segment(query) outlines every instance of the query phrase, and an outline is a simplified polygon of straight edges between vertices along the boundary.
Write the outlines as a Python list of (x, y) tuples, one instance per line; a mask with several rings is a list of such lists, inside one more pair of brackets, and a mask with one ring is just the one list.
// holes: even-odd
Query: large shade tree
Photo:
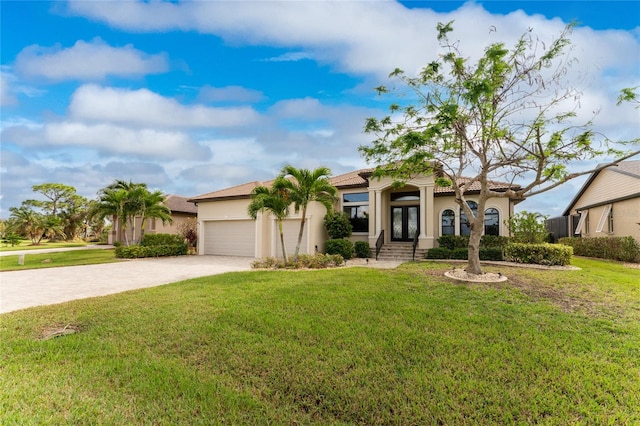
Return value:
[(248, 207), (247, 212), (255, 221), (259, 212), (266, 213), (270, 213), (276, 218), (278, 225), (283, 257), (285, 264), (287, 261), (287, 255), (284, 238), (283, 221), (289, 214), (289, 207), (291, 202), (278, 179), (274, 183), (271, 187), (261, 186), (257, 186), (252, 190), (251, 197), (251, 202)]
[[(423, 68), (417, 76), (410, 76), (398, 68), (390, 76), (399, 80), (401, 89), (409, 91), (409, 96), (381, 85), (377, 90), (381, 94), (394, 92), (403, 102), (390, 104), (390, 114), (382, 118), (368, 118), (365, 125), (365, 132), (376, 136), (371, 145), (359, 147), (366, 160), (378, 164), (375, 174), (392, 176), (397, 182), (403, 182), (415, 175), (437, 171), (440, 177), (435, 184), (453, 187), (457, 202), (469, 220), (470, 228), (468, 273), (480, 275), (479, 246), (483, 230), (486, 201), (492, 197), (506, 197), (522, 199), (547, 191), (569, 180), (605, 167), (637, 154), (638, 150), (622, 152), (623, 146), (593, 132), (591, 121), (576, 125), (580, 94), (567, 77), (573, 63), (570, 51), (571, 26), (566, 27), (552, 42), (542, 42), (531, 30), (521, 36), (511, 48), (500, 42), (488, 44), (479, 60), (474, 62), (459, 51), (459, 43), (449, 39), (454, 26), (450, 23), (437, 26), (437, 38), (444, 53)], [(594, 169), (575, 171), (570, 170), (575, 163), (602, 157), (614, 159)], [(476, 183), (481, 184), (476, 209), (471, 210), (466, 199), (469, 188)], [(497, 192), (490, 189), (490, 179), (504, 180), (516, 184), (507, 191)], [(626, 143), (638, 144), (638, 139)]]
[(294, 257), (298, 256), (305, 226), (308, 206), (313, 201), (318, 202), (325, 206), (327, 211), (331, 211), (336, 200), (337, 188), (331, 184), (329, 179), (331, 174), (330, 168), (324, 167), (319, 167), (313, 170), (303, 169), (298, 169), (290, 165), (286, 165), (282, 170), (278, 178), (274, 184), (279, 188), (285, 190), (294, 207), (296, 213), (301, 212), (301, 219), (297, 242)]

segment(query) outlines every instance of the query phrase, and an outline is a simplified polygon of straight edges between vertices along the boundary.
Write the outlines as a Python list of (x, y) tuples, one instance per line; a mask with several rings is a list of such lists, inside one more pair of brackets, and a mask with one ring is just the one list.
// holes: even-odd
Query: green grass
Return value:
[(63, 241), (59, 242), (50, 242), (47, 240), (43, 240), (39, 245), (33, 245), (30, 240), (22, 240), (14, 246), (4, 243), (0, 244), (0, 251), (4, 252), (13, 251), (33, 250), (44, 249), (57, 248), (80, 247), (87, 246), (88, 244), (84, 242), (67, 242)]
[[(512, 281), (499, 284), (460, 284), (440, 276), (450, 265), (439, 263), (408, 264), (391, 271), (362, 268), (314, 271), (257, 271), (219, 275), (138, 291), (3, 314), (0, 323), (0, 424), (368, 424), (604, 424), (639, 424), (640, 420), (640, 271), (598, 261), (576, 259), (582, 271), (546, 271), (500, 268)], [(79, 328), (79, 333), (43, 341), (40, 336), (68, 325)]]
[(115, 251), (111, 249), (88, 249), (86, 250), (79, 250), (60, 252), (24, 254), (24, 265), (19, 265), (19, 255), (0, 256), (0, 271), (7, 271), (68, 266), (95, 264), (117, 262), (123, 260), (115, 258)]

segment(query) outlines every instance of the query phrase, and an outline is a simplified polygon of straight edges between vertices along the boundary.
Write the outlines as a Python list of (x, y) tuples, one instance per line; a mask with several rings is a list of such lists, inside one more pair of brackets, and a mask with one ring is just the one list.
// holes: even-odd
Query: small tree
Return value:
[[(449, 35), (453, 30), (451, 23), (437, 25), (438, 40), (445, 53), (440, 58), (426, 65), (416, 78), (408, 76), (398, 68), (390, 75), (399, 79), (413, 94), (404, 106), (392, 102), (389, 115), (380, 119), (368, 118), (364, 130), (377, 136), (372, 146), (359, 147), (365, 158), (378, 164), (374, 175), (389, 175), (400, 183), (420, 174), (438, 172), (437, 185), (453, 187), (456, 201), (467, 217), (471, 228), (467, 272), (480, 275), (479, 247), (484, 225), (484, 213), (487, 200), (492, 197), (522, 199), (547, 191), (571, 179), (605, 168), (640, 152), (624, 152), (612, 148), (611, 142), (605, 138), (597, 140), (590, 121), (580, 126), (568, 122), (577, 115), (573, 109), (579, 105), (580, 92), (573, 87), (564, 87), (564, 79), (573, 61), (565, 54), (570, 42), (571, 26), (567, 27), (558, 38), (545, 45), (530, 32), (523, 34), (511, 49), (499, 42), (488, 45), (480, 59), (474, 65), (458, 51), (459, 43), (450, 41)], [(605, 155), (616, 159), (593, 169), (570, 173), (568, 166), (575, 162), (597, 158)], [(473, 185), (479, 185), (477, 214), (468, 206), (466, 196)], [(512, 186), (504, 192), (490, 189), (490, 178), (510, 181)], [(377, 88), (380, 94), (390, 92), (385, 86)], [(462, 179), (469, 174), (470, 179)]]
[(349, 221), (349, 217), (346, 213), (329, 210), (324, 218), (324, 226), (328, 233), (330, 239), (338, 239), (347, 238), (352, 235), (353, 227)]
[(548, 218), (539, 213), (523, 211), (514, 215), (505, 222), (509, 229), (514, 242), (521, 243), (537, 244), (545, 242), (547, 238), (548, 232), (545, 225), (545, 220)]

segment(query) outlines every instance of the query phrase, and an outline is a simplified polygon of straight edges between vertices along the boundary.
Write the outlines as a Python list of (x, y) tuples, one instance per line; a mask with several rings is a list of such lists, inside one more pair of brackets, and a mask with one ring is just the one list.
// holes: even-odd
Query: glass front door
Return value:
[(395, 206), (391, 208), (392, 225), (391, 240), (394, 241), (412, 241), (417, 233), (419, 233), (419, 206)]

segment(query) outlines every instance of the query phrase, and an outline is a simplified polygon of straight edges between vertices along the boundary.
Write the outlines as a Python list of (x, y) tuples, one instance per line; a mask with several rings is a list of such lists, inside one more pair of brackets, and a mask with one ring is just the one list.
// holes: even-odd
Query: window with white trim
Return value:
[[(460, 209), (460, 235), (470, 235), (471, 232), (470, 223), (463, 209)], [(475, 216), (477, 215), (477, 210), (478, 206), (476, 202), (472, 201), (467, 201), (467, 203), (470, 208)]]

